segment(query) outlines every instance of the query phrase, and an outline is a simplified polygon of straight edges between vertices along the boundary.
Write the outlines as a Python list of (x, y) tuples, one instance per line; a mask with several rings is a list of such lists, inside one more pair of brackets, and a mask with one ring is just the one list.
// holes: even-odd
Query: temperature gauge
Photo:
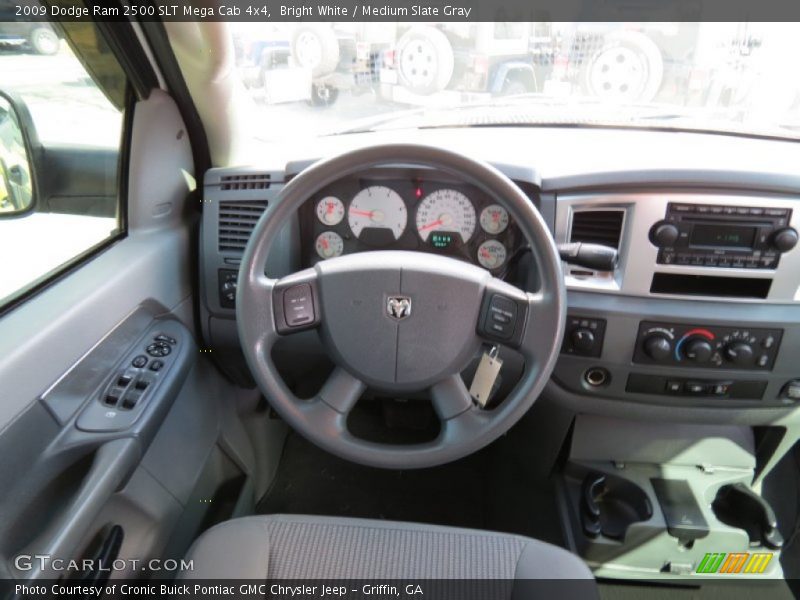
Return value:
[(478, 261), (481, 266), (487, 269), (492, 270), (496, 269), (502, 266), (506, 262), (507, 252), (505, 246), (497, 240), (487, 240), (480, 245), (478, 249), (477, 256)]
[(480, 225), (487, 233), (496, 235), (504, 231), (507, 227), (509, 223), (509, 215), (505, 208), (497, 204), (493, 204), (483, 209), (480, 215)]
[(343, 253), (343, 238), (338, 234), (330, 230), (319, 235), (316, 240), (315, 245), (316, 252), (321, 258), (326, 259), (339, 256)]
[(343, 220), (345, 213), (345, 208), (343, 202), (335, 196), (328, 196), (319, 201), (316, 207), (316, 214), (319, 220), (325, 225), (332, 226), (339, 224)]

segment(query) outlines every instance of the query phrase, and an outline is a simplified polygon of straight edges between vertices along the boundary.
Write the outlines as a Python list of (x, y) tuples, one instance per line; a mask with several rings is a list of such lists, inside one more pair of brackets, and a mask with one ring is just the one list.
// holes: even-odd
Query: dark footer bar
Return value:
[(266, 598), (278, 600), (344, 599), (349, 600), (384, 600), (400, 598), (406, 600), (454, 600), (549, 599), (564, 600), (597, 598), (596, 583), (590, 580), (465, 580), (461, 579), (357, 580), (352, 579), (336, 580), (203, 580), (195, 579), (176, 582), (146, 582), (131, 580), (112, 580), (100, 586), (73, 581), (40, 581), (35, 583), (3, 582), (6, 589), (3, 598), (37, 599), (56, 598), (82, 599), (87, 598), (115, 599), (120, 598), (165, 598), (206, 600), (248, 598)]

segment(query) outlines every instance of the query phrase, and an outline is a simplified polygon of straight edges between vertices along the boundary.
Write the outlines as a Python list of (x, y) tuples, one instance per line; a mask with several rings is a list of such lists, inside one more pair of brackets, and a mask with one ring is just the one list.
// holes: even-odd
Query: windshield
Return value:
[(254, 131), (258, 138), (275, 140), (380, 129), (461, 126), (580, 124), (707, 130), (795, 138), (800, 132), (800, 79), (791, 67), (793, 57), (800, 55), (800, 27), (790, 23), (424, 23), (230, 23), (238, 73), (251, 98), (267, 118), (263, 129)]

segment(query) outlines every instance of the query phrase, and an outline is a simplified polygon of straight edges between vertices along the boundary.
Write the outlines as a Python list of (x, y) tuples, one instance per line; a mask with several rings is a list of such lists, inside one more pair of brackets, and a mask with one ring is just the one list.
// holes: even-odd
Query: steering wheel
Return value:
[[(261, 391), (282, 418), (307, 439), (334, 454), (357, 463), (386, 468), (421, 468), (445, 463), (477, 451), (509, 429), (532, 406), (552, 373), (561, 343), (565, 319), (565, 291), (558, 252), (548, 227), (529, 198), (507, 177), (488, 164), (440, 148), (410, 144), (370, 146), (312, 164), (288, 183), (258, 221), (246, 248), (238, 277), (236, 307), (238, 330), (246, 360)], [(270, 246), (286, 223), (306, 200), (331, 182), (372, 167), (398, 164), (438, 169), (478, 187), (507, 209), (531, 246), (541, 286), (536, 293), (524, 292), (478, 267), (452, 258), (412, 251), (373, 251), (335, 257), (280, 279), (266, 277), (265, 266)], [(390, 393), (428, 391), (442, 427), (433, 441), (409, 445), (389, 445), (357, 438), (347, 430), (347, 416), (367, 387)], [(315, 327), (336, 367), (313, 399), (299, 399), (281, 379), (270, 354), (280, 336)], [(510, 346), (522, 353), (525, 364), (519, 383), (498, 407), (487, 411), (474, 402), (460, 375), (485, 342)]]

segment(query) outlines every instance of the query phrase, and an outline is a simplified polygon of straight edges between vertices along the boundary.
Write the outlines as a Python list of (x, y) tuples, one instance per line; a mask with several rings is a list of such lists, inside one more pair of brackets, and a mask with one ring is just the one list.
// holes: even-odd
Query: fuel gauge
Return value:
[(502, 266), (506, 260), (507, 254), (505, 246), (499, 241), (490, 239), (482, 243), (478, 248), (477, 257), (479, 264), (483, 267), (489, 270), (493, 270)]
[(331, 231), (327, 231), (320, 234), (317, 238), (315, 244), (315, 248), (318, 255), (323, 259), (327, 259), (339, 256), (343, 253), (343, 238), (338, 234)]

